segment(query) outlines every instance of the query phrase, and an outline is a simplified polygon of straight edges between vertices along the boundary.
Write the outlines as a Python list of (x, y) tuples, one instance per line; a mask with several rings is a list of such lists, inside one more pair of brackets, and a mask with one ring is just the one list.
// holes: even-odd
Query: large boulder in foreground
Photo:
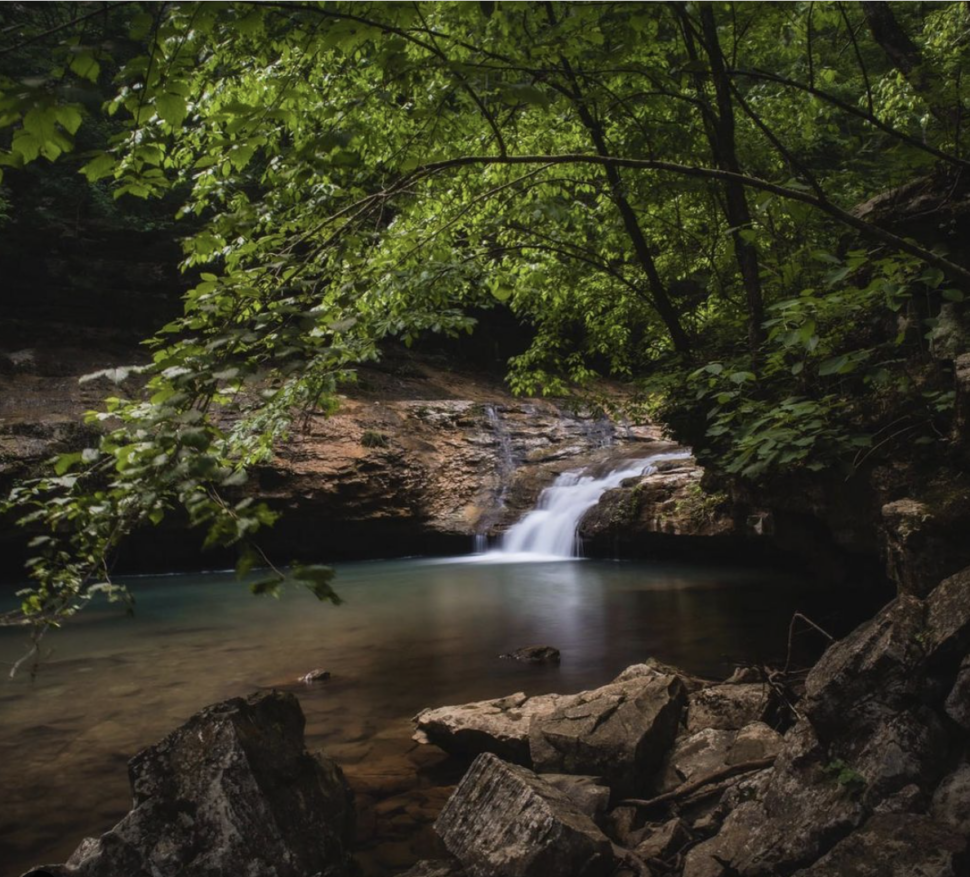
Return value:
[(650, 675), (636, 677), (562, 699), (552, 713), (533, 717), (530, 734), (530, 750), (535, 769), (541, 773), (568, 773), (600, 776), (614, 793), (621, 796), (641, 793), (657, 770), (674, 740), (686, 701), (685, 686), (677, 675)]
[(612, 873), (615, 863), (611, 843), (588, 816), (581, 812), (568, 796), (526, 768), (505, 763), (490, 752), (477, 757), (438, 817), (435, 828), (451, 854), (457, 858), (470, 877), (603, 877)]
[(351, 873), (349, 852), (354, 830), (353, 797), (338, 766), (326, 757), (309, 755), (304, 746), (304, 716), (295, 696), (276, 692), (232, 699), (206, 708), (161, 741), (136, 755), (129, 764), (134, 807), (115, 827), (98, 839), (86, 838), (65, 865), (47, 866), (43, 870), (57, 877), (211, 877), (216, 874), (236, 874), (251, 877), (339, 877)]
[(455, 706), (446, 706), (422, 711), (414, 719), (417, 728), (414, 739), (421, 743), (431, 743), (452, 754), (473, 756), (489, 751), (508, 761), (530, 767), (529, 732), (533, 717), (551, 713), (564, 696), (556, 694), (542, 695), (529, 698), (521, 692), (507, 697)]

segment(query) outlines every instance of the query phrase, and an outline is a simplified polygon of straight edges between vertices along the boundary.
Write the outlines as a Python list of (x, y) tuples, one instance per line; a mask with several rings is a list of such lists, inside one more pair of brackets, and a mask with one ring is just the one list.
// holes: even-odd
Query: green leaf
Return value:
[(160, 118), (176, 129), (181, 126), (187, 114), (187, 106), (185, 98), (176, 94), (167, 93), (157, 96), (155, 103), (156, 109)]
[(821, 377), (839, 373), (844, 369), (849, 361), (847, 355), (841, 355), (824, 360), (819, 366), (818, 373)]
[(330, 585), (335, 573), (331, 567), (320, 565), (297, 565), (292, 566), (291, 576), (302, 583), (321, 601), (325, 600), (329, 601), (335, 605), (339, 605), (343, 602)]
[(117, 163), (114, 157), (106, 153), (102, 153), (84, 165), (79, 171), (85, 175), (89, 182), (94, 182), (114, 174)]
[(55, 461), (54, 468), (55, 473), (59, 476), (63, 475), (76, 465), (82, 461), (82, 452), (62, 454), (57, 457)]

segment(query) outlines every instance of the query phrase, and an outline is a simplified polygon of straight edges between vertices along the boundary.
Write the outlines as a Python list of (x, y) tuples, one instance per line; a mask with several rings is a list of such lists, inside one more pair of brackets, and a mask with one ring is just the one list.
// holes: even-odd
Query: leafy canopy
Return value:
[[(859, 3), (184, 3), (112, 3), (72, 19), (74, 5), (57, 4), (62, 22), (19, 19), (6, 32), (0, 84), (0, 165), (12, 174), (35, 162), (74, 161), (88, 181), (120, 198), (177, 198), (186, 227), (183, 268), (198, 278), (180, 318), (158, 330), (149, 366), (111, 375), (119, 392), (89, 418), (105, 430), (98, 445), (59, 458), (51, 475), (16, 489), (11, 499), (39, 534), (23, 611), (46, 624), (74, 611), (99, 589), (114, 593), (106, 558), (124, 534), (181, 509), (212, 545), (240, 544), (243, 569), (262, 561), (252, 537), (275, 516), (246, 489), (246, 471), (269, 456), (299, 410), (333, 408), (337, 389), (392, 338), (411, 345), (429, 332), (457, 335), (474, 329), (473, 309), (506, 307), (533, 328), (534, 343), (510, 363), (510, 385), (521, 393), (563, 394), (596, 374), (652, 379), (653, 403), (709, 459), (750, 478), (779, 467), (824, 468), (868, 452), (884, 405), (852, 418), (855, 397), (889, 392), (909, 398), (918, 421), (933, 427), (948, 405), (938, 390), (915, 386), (902, 365), (947, 303), (959, 307), (970, 282), (968, 270), (933, 245), (897, 235), (852, 209), (866, 197), (936, 168), (956, 172), (966, 167), (959, 132), (965, 102), (956, 72), (967, 61), (967, 13), (960, 3), (891, 4), (897, 28), (913, 37), (917, 60), (904, 72), (871, 33)], [(291, 573), (323, 598), (333, 599), (325, 572), (301, 567)], [(97, 149), (77, 147), (79, 133), (100, 118), (106, 133)], [(898, 314), (911, 314), (912, 331), (884, 330)], [(285, 576), (276, 573), (257, 589), (272, 590)]]

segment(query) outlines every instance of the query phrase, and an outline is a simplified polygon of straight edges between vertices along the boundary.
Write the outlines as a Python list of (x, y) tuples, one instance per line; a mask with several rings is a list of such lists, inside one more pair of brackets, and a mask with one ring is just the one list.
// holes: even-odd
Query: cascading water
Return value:
[(619, 486), (625, 479), (648, 474), (656, 470), (656, 465), (663, 460), (687, 459), (691, 456), (690, 451), (677, 451), (653, 455), (644, 459), (629, 461), (604, 476), (596, 477), (573, 471), (561, 473), (554, 483), (542, 492), (536, 509), (529, 513), (507, 531), (502, 540), (501, 553), (507, 555), (568, 558), (581, 556), (577, 530), (583, 515), (597, 503), (605, 491)]

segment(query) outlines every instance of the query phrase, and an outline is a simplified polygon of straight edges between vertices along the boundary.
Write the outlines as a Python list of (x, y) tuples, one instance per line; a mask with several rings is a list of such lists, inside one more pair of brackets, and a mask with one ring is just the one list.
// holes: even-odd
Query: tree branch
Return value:
[(390, 197), (394, 192), (418, 179), (438, 174), (451, 169), (473, 166), (531, 164), (591, 164), (659, 171), (697, 179), (738, 182), (748, 187), (812, 206), (873, 240), (914, 256), (927, 264), (936, 266), (970, 290), (970, 271), (963, 267), (883, 228), (860, 218), (827, 200), (806, 191), (801, 191), (745, 174), (715, 168), (687, 165), (661, 160), (628, 158), (579, 153), (569, 154), (487, 156), (462, 156), (422, 165), (383, 192), (377, 193), (377, 197)]

